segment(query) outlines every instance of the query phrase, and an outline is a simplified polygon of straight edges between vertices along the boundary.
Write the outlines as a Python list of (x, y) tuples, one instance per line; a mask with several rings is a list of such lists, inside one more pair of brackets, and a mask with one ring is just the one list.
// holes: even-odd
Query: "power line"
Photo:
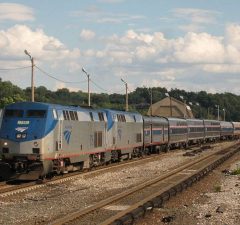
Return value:
[(74, 84), (79, 83), (85, 83), (88, 81), (81, 81), (77, 82), (67, 81), (62, 80), (51, 75), (42, 69), (35, 65), (36, 68), (44, 74), (49, 77), (58, 81), (65, 83), (76, 83)]
[(0, 71), (5, 71), (12, 70), (16, 70), (29, 68), (32, 66), (26, 66), (24, 67), (10, 68), (0, 68)]
[(92, 80), (90, 79), (91, 82), (97, 87), (102, 90), (106, 92), (107, 92), (109, 91), (105, 89), (100, 86)]

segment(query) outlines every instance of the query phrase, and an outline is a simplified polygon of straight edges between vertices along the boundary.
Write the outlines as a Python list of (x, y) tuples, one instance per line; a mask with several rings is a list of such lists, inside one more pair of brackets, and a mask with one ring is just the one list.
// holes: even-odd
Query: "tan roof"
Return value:
[(149, 115), (158, 116), (170, 117), (189, 118), (194, 118), (190, 106), (172, 97), (167, 97), (152, 105), (152, 112), (150, 107), (147, 114)]

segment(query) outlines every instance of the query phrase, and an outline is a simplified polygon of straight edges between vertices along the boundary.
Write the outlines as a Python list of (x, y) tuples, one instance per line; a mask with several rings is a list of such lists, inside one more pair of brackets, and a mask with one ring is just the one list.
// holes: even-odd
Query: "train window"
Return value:
[(6, 108), (4, 116), (7, 117), (23, 117), (23, 115), (24, 111), (22, 110), (7, 109)]
[(66, 112), (67, 111), (63, 110), (63, 114), (64, 120), (67, 120)]
[(119, 122), (126, 122), (126, 120), (125, 115), (119, 114), (117, 114), (117, 118)]
[(27, 117), (31, 117), (42, 118), (46, 117), (46, 110), (28, 110), (27, 113)]
[(74, 111), (75, 119), (76, 120), (78, 120), (78, 115), (76, 111)]
[(69, 111), (69, 113), (71, 120), (75, 120), (74, 112), (73, 111)]
[(104, 121), (104, 116), (102, 112), (100, 112), (98, 113), (99, 119), (100, 121)]
[(67, 120), (70, 120), (69, 112), (67, 110), (66, 112), (66, 116)]
[(90, 117), (91, 121), (94, 121), (93, 117), (93, 113), (91, 112), (89, 112)]

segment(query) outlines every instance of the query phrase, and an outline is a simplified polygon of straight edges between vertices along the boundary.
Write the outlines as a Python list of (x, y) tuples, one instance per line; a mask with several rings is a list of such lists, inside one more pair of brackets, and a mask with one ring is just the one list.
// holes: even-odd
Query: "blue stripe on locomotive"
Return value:
[[(22, 102), (20, 103), (16, 103), (6, 106), (4, 110), (9, 110), (13, 109), (18, 110), (24, 110), (24, 114), (23, 117), (16, 117), (6, 118), (3, 114), (2, 126), (0, 130), (0, 138), (7, 139), (14, 141), (19, 142), (29, 141), (42, 138), (51, 132), (55, 127), (58, 121), (54, 119), (52, 110), (52, 105), (43, 103), (31, 102)], [(26, 110), (46, 110), (46, 115), (44, 118), (26, 117)], [(16, 134), (26, 134), (26, 138), (16, 138)]]

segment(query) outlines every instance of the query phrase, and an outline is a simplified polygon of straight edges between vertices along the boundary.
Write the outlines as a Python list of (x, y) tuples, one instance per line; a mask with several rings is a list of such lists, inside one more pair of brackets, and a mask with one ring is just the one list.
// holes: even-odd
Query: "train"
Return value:
[(78, 106), (66, 106), (37, 102), (21, 102), (11, 104), (5, 107), (2, 112), (0, 128), (0, 179), (5, 180), (13, 179), (32, 180), (42, 179), (59, 174), (86, 169), (90, 169), (94, 167), (137, 157), (141, 157), (146, 154), (158, 153), (162, 151), (167, 151), (174, 148), (186, 147), (193, 144), (200, 144), (212, 141), (232, 139), (238, 139), (240, 136), (240, 122), (233, 122), (199, 119), (189, 119), (168, 117), (148, 116), (143, 116), (137, 112), (130, 112), (107, 109), (100, 109), (86, 108)]

